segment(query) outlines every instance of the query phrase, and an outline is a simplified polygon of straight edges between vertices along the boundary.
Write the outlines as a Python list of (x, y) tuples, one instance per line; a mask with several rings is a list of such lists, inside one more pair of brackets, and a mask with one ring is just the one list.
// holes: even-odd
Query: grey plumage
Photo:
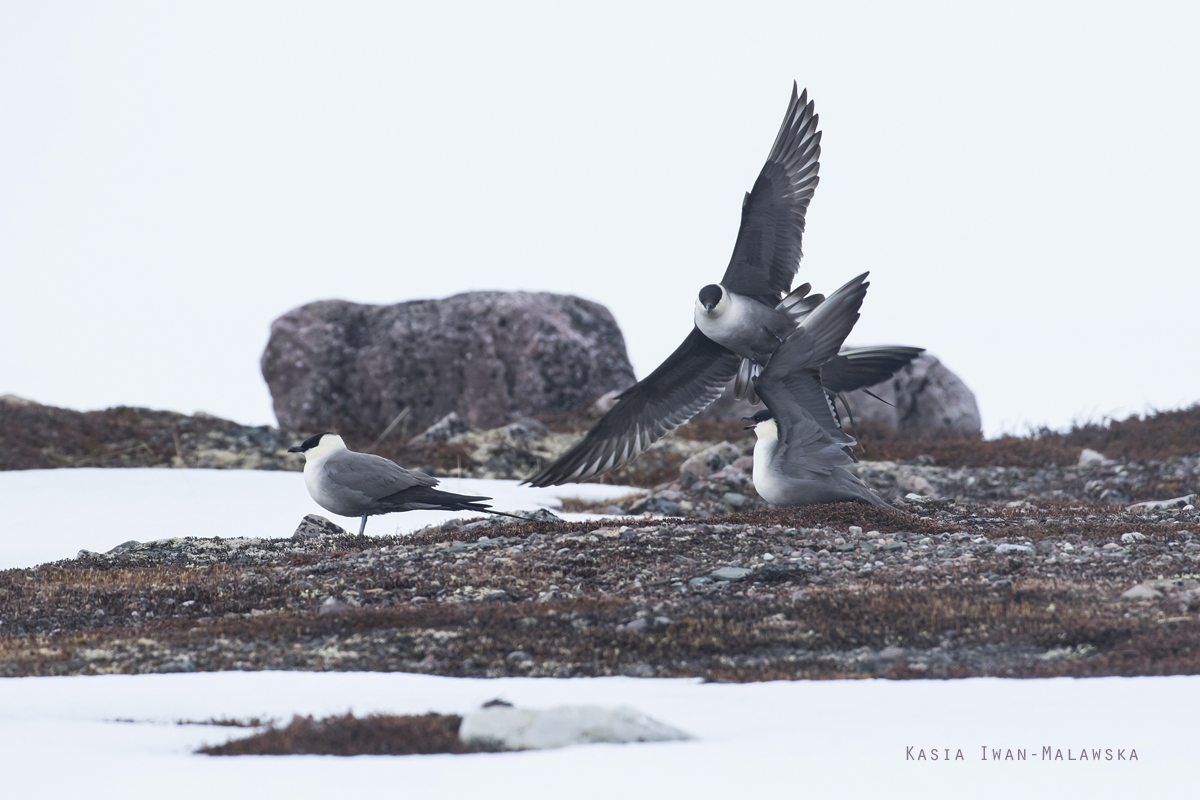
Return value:
[(360, 535), (364, 532), (367, 516), (417, 510), (473, 511), (500, 514), (481, 502), (492, 498), (456, 494), (436, 489), (437, 479), (424, 473), (406, 469), (383, 457), (348, 450), (339, 435), (327, 432), (310, 437), (302, 444), (289, 448), (289, 452), (304, 454), (306, 459), (304, 474), (305, 485), (313, 499), (324, 508), (338, 515), (361, 518)]
[[(532, 486), (547, 486), (586, 479), (630, 461), (664, 435), (678, 427), (719, 397), (725, 384), (734, 378), (741, 363), (737, 353), (726, 345), (731, 344), (744, 355), (764, 361), (793, 326), (787, 311), (774, 308), (788, 291), (800, 261), (805, 212), (818, 181), (820, 138), (814, 106), (795, 83), (787, 111), (768, 157), (751, 191), (744, 198), (738, 237), (722, 283), (745, 299), (732, 341), (716, 341), (697, 326), (660, 367), (625, 393), (583, 440), (527, 481)], [(717, 299), (728, 292), (713, 284), (700, 292), (718, 288)]]
[[(795, 83), (786, 114), (765, 164), (742, 204), (741, 222), (731, 258), (721, 282), (702, 287), (695, 303), (693, 331), (659, 368), (620, 396), (612, 409), (569, 451), (525, 482), (540, 487), (585, 480), (630, 461), (671, 430), (684, 423), (719, 397), (725, 385), (734, 378), (737, 397), (752, 396), (753, 378), (802, 319), (820, 305), (823, 295), (810, 295), (808, 283), (788, 294), (801, 258), (806, 212), (818, 181), (821, 134), (813, 104)], [(881, 374), (872, 384), (890, 376)]]
[(830, 295), (779, 347), (755, 382), (755, 390), (767, 408), (753, 417), (758, 438), (754, 451), (753, 478), (757, 492), (771, 504), (787, 506), (855, 500), (882, 506), (887, 505), (849, 470), (855, 462), (848, 449), (856, 442), (841, 429), (822, 382), (821, 367), (835, 356), (857, 319), (868, 285), (865, 272)]

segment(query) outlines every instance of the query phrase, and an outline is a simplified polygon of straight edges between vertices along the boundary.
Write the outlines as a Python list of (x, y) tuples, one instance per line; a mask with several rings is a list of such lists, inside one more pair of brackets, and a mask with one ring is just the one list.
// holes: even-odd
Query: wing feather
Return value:
[(584, 438), (557, 460), (525, 482), (541, 487), (588, 479), (604, 471), (627, 463), (660, 438), (684, 423), (715, 400), (738, 369), (740, 360), (735, 354), (710, 339), (695, 328), (681, 345), (652, 373), (620, 396), (617, 403)]
[(794, 83), (791, 101), (770, 153), (751, 191), (744, 199), (740, 226), (731, 261), (721, 282), (729, 291), (770, 300), (771, 306), (788, 292), (800, 262), (806, 210), (819, 180), (820, 133), (813, 103), (807, 100), (807, 89), (799, 97)]
[(923, 352), (923, 348), (899, 346), (875, 346), (860, 348), (844, 349), (822, 366), (821, 379), (826, 389), (835, 394), (872, 386), (887, 380)]

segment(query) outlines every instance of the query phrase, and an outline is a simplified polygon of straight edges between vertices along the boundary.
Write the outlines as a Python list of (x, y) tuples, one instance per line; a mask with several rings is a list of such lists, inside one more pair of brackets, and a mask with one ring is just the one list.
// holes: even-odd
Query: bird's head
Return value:
[(322, 458), (336, 451), (347, 449), (343, 439), (334, 432), (323, 432), (310, 437), (300, 444), (289, 448), (287, 452), (304, 454), (307, 462)]
[(753, 421), (753, 425), (745, 426), (745, 430), (753, 429), (759, 439), (778, 439), (778, 428), (772, 412), (768, 409), (763, 409), (750, 417), (743, 417), (743, 420)]
[(698, 313), (701, 313), (710, 318), (719, 317), (728, 307), (728, 295), (724, 287), (719, 284), (709, 284), (701, 289), (698, 296), (696, 305)]

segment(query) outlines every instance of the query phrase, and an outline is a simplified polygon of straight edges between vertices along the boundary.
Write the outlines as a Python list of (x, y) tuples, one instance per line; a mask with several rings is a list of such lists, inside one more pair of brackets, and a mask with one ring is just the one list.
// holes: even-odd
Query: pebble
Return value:
[(340, 614), (350, 609), (349, 605), (333, 597), (327, 597), (325, 601), (318, 607), (318, 615)]
[(1127, 532), (1121, 536), (1121, 541), (1124, 543), (1134, 543), (1140, 541), (1145, 540), (1146, 536), (1139, 532)]
[(623, 624), (619, 624), (614, 628), (618, 632), (629, 632), (640, 633), (645, 631), (649, 628), (650, 624), (645, 618), (639, 618)]
[(995, 552), (1000, 554), (1009, 553), (1015, 553), (1032, 554), (1035, 549), (1030, 545), (1005, 543), (996, 546)]
[(751, 573), (750, 569), (739, 567), (724, 567), (713, 570), (711, 577), (717, 580), (732, 581), (739, 581), (745, 578)]
[(1158, 590), (1147, 584), (1138, 584), (1121, 594), (1121, 599), (1130, 600), (1151, 600), (1162, 596)]
[(1185, 496), (1168, 500), (1158, 501), (1147, 501), (1130, 505), (1126, 510), (1130, 512), (1173, 509), (1182, 509), (1189, 505), (1193, 505), (1197, 500), (1198, 494), (1190, 494)]

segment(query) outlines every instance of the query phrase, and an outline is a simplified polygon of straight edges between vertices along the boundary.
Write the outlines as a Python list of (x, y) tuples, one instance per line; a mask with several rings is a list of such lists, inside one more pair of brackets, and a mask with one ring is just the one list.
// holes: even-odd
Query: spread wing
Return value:
[(361, 499), (377, 500), (416, 486), (432, 487), (438, 483), (437, 479), (420, 472), (408, 470), (383, 457), (348, 450), (326, 459), (321, 467), (329, 480), (326, 485), (339, 486), (347, 492), (361, 495)]
[(888, 379), (924, 351), (924, 348), (897, 346), (875, 346), (871, 347), (844, 349), (822, 366), (821, 379), (825, 388), (833, 394), (837, 394), (875, 385)]
[(732, 258), (721, 282), (727, 289), (739, 294), (760, 297), (772, 305), (788, 292), (802, 256), (801, 244), (806, 211), (818, 181), (821, 132), (817, 130), (818, 119), (813, 104), (807, 100), (807, 90), (798, 97), (794, 83), (791, 102), (769, 156), (752, 189), (744, 199), (740, 226)]
[(586, 480), (604, 471), (627, 463), (664, 435), (684, 423), (720, 396), (724, 387), (737, 371), (740, 360), (734, 353), (713, 341), (694, 328), (681, 345), (652, 373), (620, 396), (617, 403), (582, 440), (560, 458), (526, 481), (531, 485), (541, 487)]

